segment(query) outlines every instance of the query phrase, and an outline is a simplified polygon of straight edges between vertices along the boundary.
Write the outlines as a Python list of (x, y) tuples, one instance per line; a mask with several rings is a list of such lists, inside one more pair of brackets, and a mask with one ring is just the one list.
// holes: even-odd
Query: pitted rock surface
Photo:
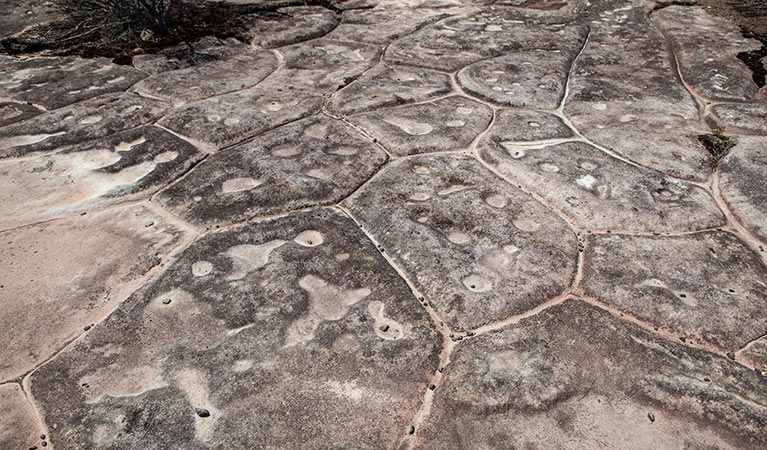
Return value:
[(569, 285), (574, 275), (577, 251), (576, 237), (562, 220), (523, 192), (497, 178), (474, 159), (457, 155), (407, 158), (395, 161), (344, 203), (391, 256), (411, 275), (416, 286), (450, 326), (459, 329), (471, 329), (524, 312), (558, 295)]
[(9, 102), (0, 102), (0, 127), (1, 127), (25, 120), (40, 114), (44, 111), (37, 107), (27, 104), (29, 103)]
[[(341, 446), (392, 447), (419, 402), (419, 397), (436, 367), (440, 341), (427, 316), (406, 285), (351, 220), (332, 210), (322, 210), (238, 227), (208, 235), (184, 251), (165, 274), (136, 293), (102, 324), (32, 377), (34, 396), (45, 404), (45, 414), (51, 426), (51, 440), (63, 446), (136, 446), (145, 439), (160, 446), (245, 447), (255, 444), (278, 448), (320, 447), (329, 440)], [(387, 334), (380, 330), (382, 320), (400, 332)], [(62, 426), (74, 422), (85, 424), (72, 430)]]
[(161, 203), (187, 220), (199, 224), (212, 224), (238, 222), (255, 217), (283, 213), (308, 207), (339, 202), (370, 177), (387, 159), (385, 152), (343, 122), (320, 116), (303, 120), (267, 133), (250, 142), (220, 152), (205, 161), (184, 179), (163, 191), (157, 198)]
[(320, 37), (328, 33), (336, 27), (338, 23), (334, 13), (326, 8), (313, 6), (299, 7), (278, 8), (276, 12), (267, 12), (251, 14), (241, 18), (253, 45), (265, 48), (276, 48)]
[(738, 137), (736, 145), (721, 163), (719, 188), (724, 200), (741, 223), (762, 240), (767, 242), (767, 192), (764, 188), (763, 181), (767, 175), (767, 137), (744, 137)]
[(383, 44), (399, 38), (424, 26), (447, 16), (447, 14), (439, 9), (423, 8), (418, 8), (416, 4), (411, 7), (393, 8), (382, 6), (370, 9), (360, 9), (350, 10), (343, 14), (343, 20), (327, 37), (352, 41)]

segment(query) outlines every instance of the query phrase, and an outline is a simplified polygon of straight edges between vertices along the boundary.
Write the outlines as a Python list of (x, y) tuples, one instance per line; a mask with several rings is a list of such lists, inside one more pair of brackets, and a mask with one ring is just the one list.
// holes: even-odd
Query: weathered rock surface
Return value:
[(50, 427), (51, 441), (60, 447), (134, 447), (146, 442), (162, 447), (250, 447), (256, 445), (278, 448), (322, 447), (330, 442), (339, 447), (392, 448), (413, 413), (436, 366), (440, 341), (426, 314), (403, 282), (351, 220), (329, 209), (238, 227), (205, 236), (184, 251), (164, 275), (136, 293), (78, 343), (32, 375), (30, 387)]
[(706, 232), (679, 236), (650, 237), (609, 235), (589, 236), (585, 264), (583, 286), (587, 294), (645, 321), (665, 329), (691, 342), (715, 345), (724, 352), (733, 352), (767, 332), (767, 311), (763, 308), (767, 298), (767, 269), (757, 256), (734, 236), (725, 232)]
[(318, 115), (269, 132), (248, 143), (219, 152), (201, 164), (182, 180), (166, 189), (158, 196), (158, 200), (170, 210), (191, 222), (205, 225), (238, 222), (255, 217), (287, 212), (313, 206), (336, 203), (345, 197), (374, 174), (387, 159), (385, 152), (343, 122)]
[(203, 156), (195, 147), (166, 131), (149, 125), (71, 147), (66, 147), (52, 154), (18, 160), (13, 158), (0, 161), (0, 209), (4, 214), (0, 218), (0, 230), (52, 219), (77, 211), (106, 206), (147, 197), (183, 174)]
[(34, 106), (25, 103), (13, 102), (0, 102), (0, 127), (2, 127), (18, 122), (26, 120), (37, 115), (41, 114), (43, 110)]
[(288, 93), (272, 92), (259, 89), (250, 89), (236, 92), (191, 103), (175, 110), (159, 121), (160, 125), (200, 143), (204, 150), (213, 151), (237, 143), (271, 129), (317, 112), (322, 107), (322, 98), (316, 95), (296, 92)]
[(34, 413), (20, 386), (14, 383), (0, 385), (0, 405), (4, 406), (0, 417), (0, 447), (8, 449), (28, 449), (39, 442), (40, 429)]
[(499, 127), (485, 137), (479, 151), (481, 159), (499, 172), (511, 182), (539, 195), (556, 208), (591, 230), (662, 232), (705, 229), (723, 225), (726, 219), (709, 193), (697, 186), (672, 179), (652, 171), (634, 166), (612, 157), (583, 142), (518, 142), (504, 139), (504, 127)]
[(84, 327), (100, 320), (137, 287), (144, 274), (160, 263), (161, 258), (165, 256), (185, 239), (185, 233), (145, 207), (131, 206), (125, 208), (53, 221), (0, 233), (0, 249), (4, 262), (0, 267), (0, 290), (3, 300), (0, 304), (0, 340), (4, 355), (0, 362), (0, 380), (7, 380), (25, 374), (82, 333)]
[(443, 382), (437, 388), (430, 416), (418, 435), (418, 448), (517, 448), (534, 447), (585, 449), (611, 447), (617, 442), (626, 447), (667, 449), (690, 448), (738, 449), (763, 447), (767, 442), (762, 431), (767, 424), (767, 385), (760, 375), (725, 358), (665, 341), (632, 326), (603, 311), (576, 300), (568, 300), (516, 325), (472, 339), (459, 345), (445, 370)]
[(492, 118), (492, 110), (482, 103), (459, 96), (452, 96), (431, 102), (372, 112), (351, 117), (350, 121), (359, 126), (372, 136), (393, 155), (402, 156), (429, 152), (466, 150), (475, 138), (488, 127)]
[(325, 39), (317, 39), (311, 41), (280, 48), (279, 52), (283, 55), (283, 67), (261, 84), (261, 88), (277, 90), (307, 90), (315, 92), (334, 92), (347, 84), (357, 77), (364, 71), (374, 65), (378, 60), (381, 49), (373, 45)]
[(757, 340), (756, 340), (744, 349), (740, 355), (743, 358), (761, 370), (763, 376), (767, 376), (767, 337), (764, 336)]
[(331, 10), (317, 6), (309, 6), (305, 7), (290, 7), (280, 8), (274, 13), (266, 12), (247, 15), (240, 18), (247, 30), (246, 35), (250, 37), (252, 44), (266, 48), (276, 48), (320, 37), (328, 33), (336, 27), (338, 23), (335, 15)]
[(721, 104), (713, 106), (712, 111), (716, 124), (725, 128), (726, 132), (740, 132), (748, 134), (752, 134), (767, 135), (767, 103), (752, 103), (748, 104)]
[(400, 8), (392, 8), (387, 5), (369, 9), (350, 10), (344, 13), (342, 22), (331, 32), (328, 37), (338, 39), (381, 44), (390, 42), (418, 29), (447, 15), (438, 9), (418, 8), (417, 6)]
[(232, 46), (231, 50), (219, 51), (219, 54), (231, 53), (229, 57), (213, 57), (208, 60), (203, 60), (189, 67), (159, 73), (140, 82), (133, 87), (133, 91), (152, 96), (180, 102), (190, 102), (253, 87), (278, 68), (278, 58), (270, 51), (257, 50), (232, 38), (221, 45)]
[(452, 89), (450, 78), (448, 74), (421, 69), (380, 64), (365, 73), (352, 83), (333, 95), (327, 106), (328, 110), (333, 113), (347, 115), (361, 112), (374, 111), (383, 108), (424, 101), (447, 95)]
[(155, 121), (169, 110), (169, 105), (164, 102), (128, 93), (115, 93), (88, 100), (36, 116), (31, 119), (0, 128), (0, 158), (14, 157), (43, 152), (50, 152), (62, 147), (104, 137), (120, 131), (129, 129)]
[(575, 273), (577, 242), (575, 235), (562, 220), (531, 197), (494, 176), (473, 158), (456, 155), (430, 155), (396, 160), (343, 203), (392, 257), (409, 275), (419, 290), (451, 328), (470, 329), (529, 310), (561, 293), (570, 283)]
[(761, 137), (748, 137), (744, 136), (738, 138), (735, 146), (719, 165), (719, 189), (723, 198), (737, 218), (742, 224), (761, 239), (767, 242), (767, 192), (764, 187), (764, 181), (767, 176), (767, 138)]
[(85, 59), (75, 57), (57, 58), (48, 57), (24, 59), (5, 57), (0, 59), (0, 90), (0, 96), (43, 106), (47, 109), (55, 109), (105, 94), (123, 91), (148, 75), (131, 67), (114, 64), (107, 58)]
[(688, 85), (708, 99), (722, 101), (746, 101), (754, 98), (759, 93), (759, 87), (754, 83), (746, 65), (736, 57), (738, 53), (759, 49), (761, 45), (758, 41), (744, 38), (737, 26), (727, 20), (710, 15), (703, 8), (686, 6), (670, 6), (653, 12), (652, 19), (663, 31), (673, 46), (682, 76)]

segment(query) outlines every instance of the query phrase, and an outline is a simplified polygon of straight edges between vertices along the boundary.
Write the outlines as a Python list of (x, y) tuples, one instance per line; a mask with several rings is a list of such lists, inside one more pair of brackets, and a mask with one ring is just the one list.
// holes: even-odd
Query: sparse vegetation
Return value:
[(698, 139), (701, 143), (708, 151), (712, 157), (712, 166), (715, 170), (719, 163), (728, 153), (735, 144), (725, 134), (725, 129), (719, 126), (718, 128), (712, 129), (710, 134), (700, 135), (699, 134)]

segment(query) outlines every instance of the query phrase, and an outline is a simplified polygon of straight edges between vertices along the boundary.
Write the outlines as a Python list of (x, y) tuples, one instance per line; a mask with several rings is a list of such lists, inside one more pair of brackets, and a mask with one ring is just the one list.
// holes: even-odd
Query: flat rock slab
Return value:
[(752, 103), (748, 104), (720, 104), (712, 107), (712, 115), (714, 116), (716, 124), (725, 128), (728, 133), (734, 131), (749, 134), (767, 135), (767, 103)]
[(743, 136), (738, 138), (736, 145), (719, 165), (719, 189), (723, 198), (739, 221), (748, 229), (762, 240), (767, 242), (767, 192), (764, 187), (764, 181), (767, 176), (767, 137), (749, 137)]
[(511, 327), (460, 343), (444, 372), (444, 379), (437, 388), (429, 417), (418, 433), (418, 448), (557, 448), (588, 449), (610, 447), (618, 441), (627, 448), (675, 449), (684, 448), (708, 448), (727, 449), (760, 448), (767, 444), (763, 431), (767, 423), (767, 383), (756, 372), (718, 356), (658, 339), (601, 310), (578, 301), (569, 300)]
[(576, 237), (562, 220), (531, 197), (495, 176), (471, 157), (459, 155), (429, 155), (396, 160), (343, 203), (392, 257), (408, 273), (417, 288), (451, 328), (461, 330), (474, 328), (527, 311), (557, 296), (570, 284), (574, 275), (578, 250)]
[(317, 38), (327, 34), (337, 26), (338, 22), (334, 11), (318, 6), (281, 7), (275, 12), (265, 12), (246, 15), (239, 18), (246, 30), (244, 34), (250, 38), (252, 44), (265, 48), (275, 48)]
[(48, 358), (81, 333), (85, 327), (101, 319), (138, 286), (145, 273), (160, 263), (161, 259), (185, 239), (185, 233), (156, 214), (141, 206), (130, 206), (125, 208), (59, 220), (3, 232), (0, 236), (0, 251), (4, 256), (5, 263), (0, 268), (3, 301), (0, 305), (0, 345), (4, 348), (5, 356), (0, 362), (0, 380), (7, 380), (24, 374)]
[(343, 122), (318, 115), (271, 131), (250, 142), (215, 154), (177, 183), (164, 190), (156, 199), (173, 212), (196, 224), (207, 225), (240, 222), (254, 217), (278, 214), (313, 206), (337, 203), (372, 176), (387, 159), (385, 152)]
[(327, 37), (345, 40), (382, 44), (390, 42), (403, 36), (429, 23), (446, 16), (444, 12), (439, 9), (420, 8), (416, 6), (404, 8), (392, 8), (387, 5), (369, 9), (346, 10), (343, 14), (341, 23)]
[(448, 74), (428, 70), (383, 64), (379, 64), (362, 75), (352, 83), (333, 95), (327, 106), (329, 111), (338, 114), (347, 115), (401, 105), (429, 100), (444, 96), (452, 91), (451, 79)]
[(147, 441), (164, 448), (250, 447), (254, 445), (284, 449), (321, 447), (328, 442), (340, 447), (392, 448), (414, 413), (438, 363), (440, 338), (412, 293), (351, 220), (331, 210), (321, 210), (229, 229), (204, 236), (181, 254), (165, 274), (136, 293), (74, 346), (30, 376), (31, 389), (49, 424), (51, 442), (58, 447), (136, 447)]
[(190, 144), (166, 131), (154, 126), (146, 126), (123, 132), (104, 138), (65, 148), (55, 153), (32, 158), (0, 160), (0, 210), (5, 213), (0, 219), (0, 230), (52, 219), (81, 210), (106, 206), (147, 197), (180, 176), (202, 158), (203, 154)]
[(551, 144), (576, 138), (575, 133), (559, 116), (546, 112), (509, 109), (496, 110), (495, 119), (492, 126), (483, 137), (482, 146), (500, 146), (507, 150), (505, 146), (511, 146), (519, 144), (530, 145), (538, 145)]
[(426, 103), (367, 113), (351, 117), (350, 121), (363, 129), (377, 140), (393, 155), (400, 156), (442, 151), (454, 151), (467, 150), (476, 137), (489, 126), (493, 116), (491, 108), (479, 102), (460, 96), (453, 96)]
[(562, 101), (569, 72), (575, 54), (558, 50), (517, 50), (499, 57), (483, 60), (465, 67), (457, 75), (457, 80), (465, 90), (473, 95), (502, 106), (527, 107), (542, 109), (556, 109)]
[(2, 127), (31, 118), (44, 112), (42, 109), (26, 103), (10, 102), (2, 101), (4, 102), (0, 102), (0, 127)]
[(217, 61), (234, 58), (243, 51), (254, 50), (249, 46), (234, 39), (219, 39), (213, 36), (206, 36), (191, 43), (185, 43), (160, 49), (155, 53), (141, 54), (133, 56), (133, 66), (152, 75), (164, 72), (171, 71), (209, 64)]
[(762, 376), (767, 376), (767, 337), (763, 337), (753, 342), (740, 353), (739, 357), (746, 360), (761, 370)]
[(25, 121), (0, 128), (0, 159), (27, 155), (42, 152), (50, 152), (65, 146), (74, 145), (103, 137), (155, 121), (169, 110), (169, 105), (163, 101), (142, 97), (136, 94), (115, 93), (88, 100), (63, 108), (42, 114)]
[(347, 84), (378, 62), (381, 49), (377, 46), (366, 44), (340, 41), (328, 39), (317, 39), (311, 41), (281, 48), (279, 52), (283, 55), (283, 64), (280, 70), (263, 82), (260, 87), (267, 89), (282, 90), (293, 90), (298, 89), (316, 92), (334, 92)]
[(215, 58), (184, 68), (163, 72), (141, 81), (131, 89), (136, 92), (179, 102), (190, 102), (253, 87), (264, 79), (278, 67), (278, 59), (272, 51), (261, 51), (232, 39), (225, 43), (234, 49), (228, 53), (234, 53), (231, 57)]
[(105, 58), (87, 59), (72, 57), (59, 58), (51, 57), (26, 59), (6, 58), (0, 59), (0, 70), (3, 74), (0, 78), (0, 96), (43, 106), (47, 109), (55, 109), (105, 94), (123, 91), (148, 75), (132, 67), (118, 65)]
[(14, 383), (0, 385), (0, 405), (4, 406), (0, 417), (0, 447), (8, 449), (27, 449), (40, 442), (39, 438), (41, 431), (36, 417), (20, 386)]
[(657, 232), (690, 231), (725, 225), (725, 218), (710, 194), (700, 187), (670, 178), (656, 172), (634, 166), (611, 156), (583, 142), (568, 142), (559, 144), (555, 142), (529, 143), (503, 139), (504, 128), (496, 128), (479, 146), (479, 157), (513, 183), (517, 184), (529, 192), (533, 192), (586, 228), (594, 230)]
[(293, 92), (289, 93), (271, 92), (260, 89), (249, 89), (191, 103), (175, 110), (159, 121), (160, 125), (194, 140), (205, 150), (212, 151), (237, 143), (276, 127), (318, 112), (322, 105), (322, 97), (313, 94)]
[(652, 19), (670, 40), (680, 67), (680, 71), (687, 84), (700, 94), (709, 99), (720, 101), (747, 101), (757, 96), (759, 88), (753, 81), (749, 68), (736, 57), (738, 53), (758, 50), (761, 46), (758, 41), (744, 38), (740, 29), (729, 20), (708, 14), (703, 8), (686, 6), (671, 6), (652, 12)]
[(697, 105), (678, 78), (677, 70), (665, 38), (647, 18), (644, 8), (620, 7), (600, 13), (600, 20), (592, 24), (588, 42), (575, 64), (570, 80), (569, 95), (563, 111), (578, 130), (592, 141), (644, 166), (682, 178), (705, 182), (711, 175), (711, 163), (707, 152), (697, 139), (700, 129)]
[(725, 352), (733, 352), (767, 332), (767, 312), (764, 307), (767, 300), (767, 270), (757, 256), (734, 236), (725, 232), (707, 232), (680, 236), (651, 237), (607, 235), (589, 236), (586, 254), (583, 285), (586, 294), (692, 342), (714, 345)]
[(385, 58), (389, 62), (439, 70), (453, 72), (480, 60), (516, 51), (529, 49), (548, 50), (565, 50), (575, 54), (581, 46), (586, 36), (587, 31), (584, 27), (559, 24), (528, 23), (508, 17), (504, 11), (486, 10), (468, 17), (449, 19), (426, 27), (395, 42), (388, 47)]

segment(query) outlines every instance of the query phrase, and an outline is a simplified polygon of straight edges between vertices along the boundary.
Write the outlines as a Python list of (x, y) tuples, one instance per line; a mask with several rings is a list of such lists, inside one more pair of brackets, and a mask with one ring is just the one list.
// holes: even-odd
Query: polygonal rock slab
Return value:
[(509, 17), (503, 10), (486, 10), (471, 16), (446, 20), (426, 27), (395, 42), (388, 47), (385, 58), (389, 62), (453, 72), (477, 61), (515, 51), (532, 49), (569, 51), (575, 54), (582, 45), (587, 31), (585, 27), (558, 24), (526, 23)]
[(415, 285), (450, 327), (461, 330), (473, 328), (527, 311), (558, 295), (570, 284), (575, 272), (577, 253), (577, 238), (562, 220), (531, 197), (495, 176), (471, 157), (460, 155), (431, 155), (396, 160), (343, 203), (410, 277)]
[(738, 53), (758, 50), (761, 46), (758, 41), (744, 38), (738, 27), (728, 20), (708, 14), (703, 8), (687, 6), (670, 6), (653, 12), (652, 19), (664, 32), (669, 39), (675, 51), (681, 73), (686, 83), (703, 96), (716, 101), (741, 101), (753, 99), (759, 93), (759, 87), (753, 82), (750, 70), (742, 61), (737, 58)]
[(327, 106), (329, 111), (338, 114), (348, 115), (361, 112), (372, 111), (382, 108), (429, 100), (446, 95), (452, 91), (451, 80), (448, 74), (421, 69), (380, 64), (367, 72), (349, 85), (333, 95)]
[(275, 12), (261, 12), (238, 17), (246, 31), (243, 33), (251, 39), (252, 44), (265, 48), (275, 48), (317, 38), (326, 34), (335, 28), (338, 23), (334, 11), (318, 6), (292, 7), (280, 8)]
[(348, 195), (371, 176), (387, 159), (386, 153), (343, 122), (321, 116), (306, 119), (269, 132), (248, 143), (219, 152), (204, 162), (179, 182), (166, 189), (158, 196), (158, 200), (175, 213), (194, 223), (205, 224), (239, 222), (253, 217), (277, 214), (312, 206), (335, 203)]
[(461, 96), (454, 96), (427, 103), (373, 112), (351, 117), (350, 121), (364, 129), (367, 133), (376, 138), (392, 154), (400, 156), (440, 151), (450, 151), (467, 150), (472, 141), (489, 125), (492, 118), (492, 111), (488, 106)]
[(81, 102), (74, 105), (39, 115), (28, 120), (0, 128), (0, 158), (21, 156), (37, 152), (49, 152), (65, 146), (78, 144), (86, 141), (104, 137), (117, 132), (133, 128), (153, 121), (167, 112), (169, 105), (163, 101), (142, 97), (136, 94), (119, 93), (111, 94)]
[(143, 94), (183, 102), (188, 102), (198, 100), (253, 87), (265, 78), (277, 68), (278, 64), (277, 58), (272, 51), (259, 51), (250, 46), (232, 39), (225, 42), (225, 44), (234, 47), (234, 55), (224, 58), (215, 58), (181, 69), (163, 72), (141, 81), (134, 86), (132, 90)]
[(767, 376), (767, 337), (765, 336), (751, 343), (744, 349), (740, 352), (738, 358), (744, 359), (761, 370), (763, 376)]
[(320, 92), (333, 92), (347, 84), (377, 62), (381, 51), (379, 47), (367, 44), (347, 42), (328, 39), (319, 39), (282, 48), (278, 51), (283, 55), (284, 64), (279, 71), (274, 74), (261, 84), (262, 88), (282, 90), (290, 90), (299, 89)]
[(27, 103), (9, 102), (0, 102), (0, 127), (2, 127), (31, 118), (42, 113), (44, 111)]
[(700, 131), (699, 116), (696, 103), (678, 79), (677, 70), (664, 37), (648, 20), (644, 9), (621, 7), (601, 13), (601, 21), (592, 24), (588, 42), (575, 64), (570, 78), (569, 95), (563, 111), (578, 130), (592, 141), (644, 166), (682, 178), (705, 181), (710, 177), (711, 165), (708, 153), (696, 138)]
[[(568, 215), (587, 228), (594, 230), (664, 232), (705, 229), (724, 225), (725, 218), (709, 193), (697, 186), (669, 178), (661, 174), (626, 163), (582, 142), (556, 143), (517, 142), (490, 135), (479, 146), (479, 157), (514, 183), (541, 196), (554, 207)], [(496, 132), (502, 136), (503, 128), (498, 128)]]
[(318, 112), (322, 105), (322, 97), (313, 94), (293, 92), (289, 93), (271, 92), (258, 89), (250, 89), (236, 92), (195, 102), (177, 109), (159, 121), (160, 125), (190, 138), (210, 152), (231, 145), (268, 130)]
[(175, 46), (167, 47), (160, 49), (155, 53), (147, 54), (140, 54), (133, 57), (133, 66), (143, 71), (153, 75), (164, 72), (208, 64), (217, 61), (236, 57), (238, 53), (251, 48), (233, 39), (222, 40), (211, 36), (207, 36), (191, 43), (185, 43)]
[(14, 383), (0, 385), (0, 405), (2, 405), (2, 413), (0, 413), (0, 447), (7, 449), (28, 449), (40, 442), (39, 436), (41, 431), (36, 417), (20, 386)]
[(737, 219), (748, 229), (762, 240), (767, 242), (767, 191), (764, 186), (764, 181), (767, 176), (767, 137), (737, 137), (736, 145), (719, 165), (719, 189), (723, 198)]
[(351, 220), (333, 211), (320, 210), (242, 226), (204, 236), (182, 253), (168, 271), (127, 300), (109, 318), (94, 327), (85, 338), (31, 375), (31, 391), (42, 409), (51, 433), (51, 443), (58, 447), (137, 447), (148, 441), (160, 447), (207, 448), (237, 448), (258, 445), (281, 449), (316, 448), (325, 446), (393, 448), (398, 435), (405, 430), (438, 363), (440, 338), (409, 289)]
[(0, 78), (0, 97), (6, 97), (43, 106), (48, 109), (54, 109), (109, 93), (121, 92), (148, 75), (132, 67), (114, 64), (107, 58), (86, 59), (71, 57), (62, 58), (46, 57), (21, 60), (11, 58), (0, 60), (0, 72), (6, 74)]
[(159, 127), (147, 126), (119, 133), (109, 137), (66, 148), (56, 153), (32, 158), (0, 160), (0, 211), (4, 212), (0, 220), (0, 230), (54, 218), (79, 210), (104, 206), (148, 196), (184, 173), (204, 156), (195, 147)]
[(503, 146), (513, 144), (538, 145), (559, 142), (575, 138), (573, 130), (565, 124), (561, 118), (551, 113), (510, 109), (500, 109), (496, 111), (496, 116), (492, 126), (483, 138), (482, 143), (486, 145), (491, 144)]
[(476, 96), (503, 106), (527, 107), (543, 109), (556, 109), (562, 101), (569, 71), (574, 54), (557, 50), (519, 50), (499, 57), (481, 61), (468, 66), (458, 73), (457, 78), (462, 87), (468, 92)]
[(725, 449), (763, 448), (767, 443), (763, 430), (767, 424), (767, 384), (764, 377), (725, 358), (654, 337), (604, 311), (575, 300), (569, 300), (510, 327), (462, 342), (451, 356), (451, 363), (445, 368), (443, 382), (437, 386), (430, 416), (417, 434), (418, 448), (549, 448), (590, 449), (610, 447), (617, 442), (621, 447), (651, 449), (710, 448)]
[(586, 253), (583, 286), (587, 294), (630, 314), (696, 343), (712, 344), (725, 351), (735, 351), (767, 332), (767, 312), (764, 307), (767, 302), (767, 270), (757, 256), (734, 236), (725, 232), (707, 232), (680, 236), (649, 237), (608, 235), (589, 236), (589, 249)]
[(729, 132), (733, 131), (748, 134), (754, 134), (767, 135), (767, 103), (751, 103), (749, 104), (720, 104), (712, 107), (712, 113), (716, 120), (716, 124), (725, 128)]
[(342, 17), (342, 21), (327, 37), (345, 40), (383, 44), (401, 37), (426, 24), (437, 20), (445, 16), (444, 12), (439, 9), (432, 9), (412, 7), (402, 8), (384, 7), (380, 6), (370, 9), (360, 9), (345, 11)]
[(4, 263), (0, 267), (0, 282), (3, 301), (0, 306), (0, 343), (6, 355), (0, 360), (0, 381), (22, 375), (41, 363), (82, 333), (83, 327), (100, 320), (137, 286), (144, 274), (160, 263), (161, 259), (185, 239), (185, 233), (145, 207), (131, 206), (122, 209), (84, 215), (6, 231), (0, 234), (0, 253), (4, 255)]

